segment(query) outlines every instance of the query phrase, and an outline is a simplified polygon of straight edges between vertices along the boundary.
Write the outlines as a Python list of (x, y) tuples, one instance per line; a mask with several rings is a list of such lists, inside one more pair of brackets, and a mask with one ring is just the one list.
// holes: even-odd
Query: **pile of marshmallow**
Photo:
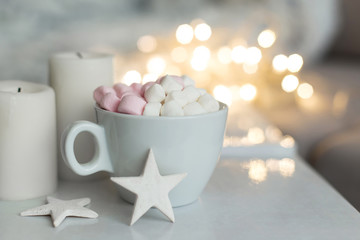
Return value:
[(94, 90), (93, 96), (98, 105), (102, 108), (109, 111), (134, 115), (155, 116), (187, 116), (219, 111), (219, 103), (209, 94), (203, 89), (195, 87), (195, 82), (186, 75), (182, 76), (166, 75), (153, 82), (149, 82), (143, 85), (138, 83), (134, 83), (129, 86), (122, 83), (116, 84), (112, 87), (101, 86)]

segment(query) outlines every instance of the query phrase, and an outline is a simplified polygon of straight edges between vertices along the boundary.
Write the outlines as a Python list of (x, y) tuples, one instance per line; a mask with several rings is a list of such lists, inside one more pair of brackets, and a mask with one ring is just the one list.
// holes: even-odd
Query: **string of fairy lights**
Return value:
[(293, 53), (289, 55), (279, 54), (272, 48), (276, 43), (277, 37), (276, 33), (270, 29), (263, 29), (257, 36), (256, 42), (249, 44), (246, 40), (220, 28), (214, 30), (203, 20), (197, 19), (188, 24), (182, 24), (178, 26), (173, 34), (165, 37), (148, 35), (140, 37), (137, 42), (137, 50), (125, 56), (117, 56), (117, 80), (129, 84), (134, 82), (143, 83), (154, 81), (162, 74), (188, 75), (196, 81), (198, 86), (206, 89), (214, 95), (216, 99), (231, 105), (233, 101), (240, 100), (248, 102), (259, 100), (263, 93), (264, 89), (271, 89), (268, 91), (279, 91), (292, 97), (307, 99), (311, 98), (314, 92), (312, 85), (300, 81), (298, 74), (301, 70), (304, 62), (302, 56), (297, 53)]

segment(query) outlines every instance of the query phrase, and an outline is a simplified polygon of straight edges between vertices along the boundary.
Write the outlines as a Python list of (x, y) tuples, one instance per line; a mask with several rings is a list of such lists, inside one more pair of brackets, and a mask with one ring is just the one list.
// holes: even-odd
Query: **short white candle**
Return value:
[(21, 81), (13, 80), (0, 81), (0, 199), (11, 200), (16, 200), (27, 199), (37, 197), (51, 193), (56, 190), (57, 182), (56, 127), (55, 98), (53, 89), (44, 85)]
[[(50, 61), (50, 85), (54, 88), (56, 96), (57, 125), (58, 135), (58, 147), (60, 143), (61, 134), (67, 126), (75, 121), (80, 120), (96, 121), (94, 108), (93, 92), (97, 87), (103, 85), (112, 86), (114, 82), (114, 56), (107, 54), (75, 52), (71, 53), (59, 53), (53, 56)], [(76, 155), (80, 162), (84, 162), (89, 161), (92, 157), (94, 152), (93, 145), (93, 140), (90, 138), (78, 138), (75, 147)], [(99, 176), (85, 177), (81, 177), (72, 172), (65, 164), (58, 148), (58, 165), (60, 178), (70, 180), (76, 180), (94, 178), (99, 178)]]

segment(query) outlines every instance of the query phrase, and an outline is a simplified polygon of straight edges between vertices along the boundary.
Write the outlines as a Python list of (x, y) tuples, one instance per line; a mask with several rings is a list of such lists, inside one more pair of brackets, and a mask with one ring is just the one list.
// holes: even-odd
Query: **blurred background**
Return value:
[[(356, 207), (360, 208), (360, 116), (360, 60), (359, 2), (347, 0), (201, 0), (184, 1), (140, 0), (131, 1), (117, 0), (100, 1), (88, 0), (40, 1), (0, 0), (0, 80), (18, 79), (48, 84), (48, 61), (53, 53), (68, 51), (90, 51), (111, 53), (115, 55), (116, 81), (124, 83), (153, 81), (161, 74), (186, 74), (196, 80), (198, 87), (206, 88), (220, 100), (236, 108), (236, 102), (248, 103), (285, 134), (291, 135), (296, 141), (300, 155), (346, 198)], [(242, 117), (246, 118), (248, 107), (243, 107)]]

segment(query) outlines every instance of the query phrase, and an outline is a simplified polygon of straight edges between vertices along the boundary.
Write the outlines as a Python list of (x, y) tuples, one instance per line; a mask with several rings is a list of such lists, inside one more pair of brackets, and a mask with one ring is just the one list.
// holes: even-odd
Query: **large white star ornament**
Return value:
[(97, 218), (98, 214), (90, 209), (83, 207), (89, 204), (91, 200), (87, 198), (76, 199), (67, 201), (62, 200), (47, 196), (47, 200), (48, 204), (37, 207), (24, 211), (19, 214), (22, 216), (32, 216), (51, 215), (53, 222), (54, 228), (60, 225), (66, 217), (71, 216), (77, 217), (92, 218)]
[(169, 199), (168, 194), (177, 184), (183, 180), (187, 173), (169, 175), (165, 176), (160, 175), (154, 156), (152, 149), (150, 149), (143, 172), (139, 177), (111, 177), (112, 181), (137, 195), (132, 216), (130, 225), (132, 225), (152, 207), (155, 207), (161, 211), (164, 215), (168, 217), (171, 222), (175, 221), (174, 215), (171, 203)]

